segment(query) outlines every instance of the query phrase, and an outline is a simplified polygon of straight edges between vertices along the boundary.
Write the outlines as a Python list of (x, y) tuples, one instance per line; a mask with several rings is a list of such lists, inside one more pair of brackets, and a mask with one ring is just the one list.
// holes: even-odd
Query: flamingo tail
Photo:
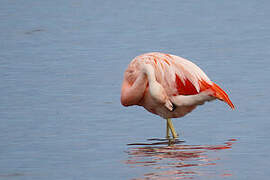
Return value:
[(220, 100), (226, 102), (232, 109), (236, 109), (235, 108), (233, 104), (229, 98), (226, 92), (216, 84), (214, 82), (213, 85), (211, 88), (215, 93), (214, 96)]

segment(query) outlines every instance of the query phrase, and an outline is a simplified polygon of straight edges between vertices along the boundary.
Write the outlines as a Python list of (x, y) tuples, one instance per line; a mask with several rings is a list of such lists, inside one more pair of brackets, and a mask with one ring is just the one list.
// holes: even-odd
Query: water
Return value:
[[(268, 113), (270, 104), (268, 98), (269, 66), (270, 45), (269, 1), (167, 1), (76, 1), (69, 0), (63, 1), (15, 1), (1, 0), (0, 5), (0, 121), (0, 179), (106, 179), (258, 179), (269, 179), (269, 122)], [(174, 124), (184, 142), (171, 147), (162, 144), (165, 133), (165, 122), (160, 118), (147, 112), (139, 107), (123, 108), (119, 101), (123, 72), (132, 58), (142, 53), (152, 51), (160, 51), (178, 55), (190, 59), (201, 67), (211, 79), (227, 90), (237, 110), (231, 111), (223, 102), (212, 102), (200, 107), (184, 118), (174, 120)], [(146, 140), (156, 138), (161, 140)], [(139, 145), (127, 146), (134, 143)]]

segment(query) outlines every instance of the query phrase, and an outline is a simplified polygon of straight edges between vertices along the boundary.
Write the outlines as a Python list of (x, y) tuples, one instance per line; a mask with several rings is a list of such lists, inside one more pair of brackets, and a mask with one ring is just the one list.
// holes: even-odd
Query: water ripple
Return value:
[(163, 179), (192, 179), (197, 176), (214, 176), (218, 175), (226, 177), (233, 174), (227, 171), (217, 174), (212, 172), (208, 172), (203, 169), (197, 167), (217, 166), (218, 160), (222, 159), (218, 155), (218, 153), (210, 153), (222, 150), (231, 149), (233, 144), (236, 142), (236, 139), (230, 139), (222, 144), (218, 145), (188, 145), (182, 144), (184, 142), (177, 142), (181, 144), (176, 144), (169, 146), (163, 145), (168, 142), (161, 140), (161, 142), (151, 143), (134, 143), (128, 145), (140, 145), (137, 147), (130, 147), (127, 152), (129, 156), (125, 163), (133, 167), (151, 167), (153, 170), (153, 172), (146, 173), (140, 178), (136, 178), (136, 180)]

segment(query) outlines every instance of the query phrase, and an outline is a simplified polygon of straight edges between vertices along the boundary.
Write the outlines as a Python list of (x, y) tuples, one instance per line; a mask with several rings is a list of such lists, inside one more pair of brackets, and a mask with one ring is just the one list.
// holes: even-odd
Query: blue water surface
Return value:
[[(234, 0), (218, 1), (175, 0), (167, 1), (156, 0), (136, 1), (100, 1), (96, 0), (84, 1), (69, 0), (45, 1), (30, 0), (26, 1), (1, 0), (0, 7), (0, 179), (36, 180), (61, 179), (99, 180), (138, 179), (239, 179), (237, 180), (269, 179), (269, 133), (270, 123), (269, 119), (270, 63), (270, 19), (269, 1)], [(137, 55), (152, 51), (159, 51), (178, 55), (191, 60), (202, 68), (211, 79), (225, 89), (236, 107), (235, 111), (230, 110), (227, 105), (219, 101), (208, 103), (183, 118), (174, 120), (174, 124), (184, 142), (171, 147), (164, 145), (150, 145), (158, 141), (146, 139), (162, 139), (165, 135), (165, 121), (140, 107), (122, 107), (119, 100), (123, 73), (129, 62)], [(139, 143), (135, 146), (127, 146), (133, 143)]]

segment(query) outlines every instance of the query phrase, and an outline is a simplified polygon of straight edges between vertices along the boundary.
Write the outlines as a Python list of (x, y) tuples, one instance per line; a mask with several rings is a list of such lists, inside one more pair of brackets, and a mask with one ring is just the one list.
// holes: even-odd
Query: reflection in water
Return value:
[[(144, 174), (144, 177), (135, 180), (162, 179), (192, 179), (197, 176), (208, 175), (214, 175), (203, 171), (200, 167), (205, 166), (215, 165), (220, 158), (216, 156), (212, 157), (209, 153), (211, 151), (215, 151), (227, 149), (230, 149), (234, 143), (235, 143), (236, 139), (231, 139), (220, 145), (181, 145), (181, 144), (170, 146), (162, 146), (159, 144), (164, 144), (164, 142), (158, 143), (152, 143), (147, 146), (145, 143), (142, 147), (135, 147), (129, 148), (128, 152), (127, 152), (129, 156), (127, 161), (125, 163), (135, 167), (141, 166), (142, 167), (150, 167), (154, 169), (153, 172), (148, 173)], [(232, 174), (227, 172), (223, 172), (220, 176), (231, 176)], [(129, 144), (132, 145), (140, 145), (138, 144)]]

